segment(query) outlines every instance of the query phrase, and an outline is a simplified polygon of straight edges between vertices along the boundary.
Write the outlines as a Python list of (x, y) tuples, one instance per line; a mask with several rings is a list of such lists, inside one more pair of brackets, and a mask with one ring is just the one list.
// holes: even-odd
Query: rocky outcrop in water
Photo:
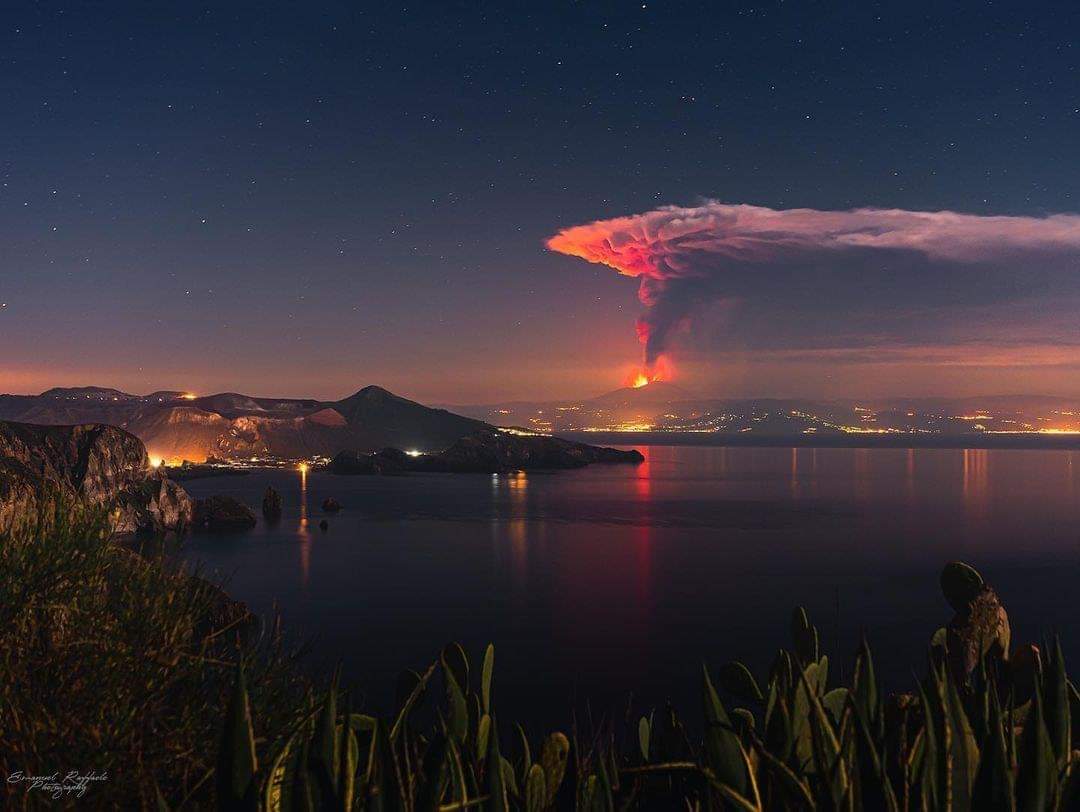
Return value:
[(256, 525), (256, 517), (253, 511), (246, 505), (233, 497), (221, 495), (215, 495), (195, 502), (193, 523), (195, 528), (215, 532), (223, 532), (250, 529)]
[(645, 459), (637, 450), (625, 451), (563, 440), (555, 437), (492, 429), (477, 431), (462, 438), (440, 454), (416, 458), (415, 466), (418, 470), (456, 472), (500, 473), (519, 470), (580, 468), (593, 463), (640, 463)]
[(58, 498), (89, 507), (105, 508), (112, 514), (114, 530), (120, 534), (150, 531), (183, 530), (192, 520), (192, 501), (183, 488), (152, 467), (142, 442), (136, 437), (118, 428), (103, 425), (41, 426), (0, 421), (0, 529), (36, 512), (43, 504)]
[(282, 498), (280, 494), (272, 485), (268, 485), (264, 493), (262, 504), (262, 512), (265, 518), (270, 521), (275, 521), (280, 520), (282, 513)]
[(593, 463), (610, 463), (637, 464), (645, 459), (637, 450), (626, 451), (574, 442), (545, 435), (529, 434), (515, 430), (483, 429), (466, 435), (441, 453), (410, 456), (396, 449), (388, 449), (372, 454), (349, 451), (339, 453), (331, 460), (330, 471), (341, 474), (379, 474), (418, 471), (465, 473), (502, 473), (521, 470), (566, 469), (580, 468)]
[(389, 448), (373, 453), (365, 453), (357, 451), (343, 451), (334, 456), (329, 467), (331, 472), (341, 474), (396, 474), (405, 472), (408, 467), (409, 457), (403, 452), (397, 449)]

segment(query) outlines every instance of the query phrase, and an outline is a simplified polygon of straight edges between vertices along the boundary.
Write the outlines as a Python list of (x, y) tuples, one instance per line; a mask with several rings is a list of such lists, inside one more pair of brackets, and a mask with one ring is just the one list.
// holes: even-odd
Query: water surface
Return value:
[[(640, 466), (594, 466), (577, 471), (507, 476), (429, 474), (398, 477), (339, 477), (325, 472), (257, 471), (248, 476), (197, 480), (184, 484), (195, 497), (226, 492), (257, 508), (268, 482), (282, 492), (286, 508), (281, 522), (234, 536), (194, 536), (184, 554), (227, 578), (229, 592), (262, 613), (278, 604), (288, 629), (315, 638), (314, 664), (341, 662), (374, 708), (388, 704), (400, 669), (424, 667), (448, 640), (460, 640), (477, 659), (488, 640), (496, 643), (498, 695), (524, 721), (564, 720), (571, 704), (600, 714), (621, 712), (632, 693), (642, 707), (668, 699), (696, 714), (698, 667), (739, 657), (761, 672), (787, 636), (790, 612), (797, 603), (807, 606), (830, 654), (840, 651), (846, 661), (864, 630), (891, 687), (907, 686), (931, 633), (951, 616), (936, 584), (941, 564), (957, 557), (975, 564), (998, 589), (1011, 615), (1015, 641), (1058, 629), (1064, 633), (1067, 656), (1080, 668), (1080, 629), (1073, 623), (1080, 598), (1080, 451), (713, 448), (650, 446)], [(319, 506), (330, 495), (345, 505), (339, 514), (324, 515)]]

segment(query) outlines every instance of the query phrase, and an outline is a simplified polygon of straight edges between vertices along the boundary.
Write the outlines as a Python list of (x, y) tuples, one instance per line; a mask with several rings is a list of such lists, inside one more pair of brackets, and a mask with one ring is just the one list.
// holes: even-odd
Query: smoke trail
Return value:
[(672, 336), (689, 318), (694, 305), (726, 296), (738, 286), (739, 272), (757, 268), (758, 274), (771, 263), (796, 263), (813, 255), (870, 252), (907, 252), (945, 263), (994, 263), (1041, 254), (1080, 253), (1080, 215), (1058, 214), (1045, 217), (983, 216), (944, 211), (930, 212), (870, 208), (842, 211), (803, 209), (777, 210), (763, 207), (710, 201), (693, 208), (668, 206), (639, 215), (604, 220), (563, 229), (546, 242), (548, 249), (611, 267), (623, 275), (640, 278), (638, 297), (646, 309), (636, 324), (648, 368), (669, 348)]

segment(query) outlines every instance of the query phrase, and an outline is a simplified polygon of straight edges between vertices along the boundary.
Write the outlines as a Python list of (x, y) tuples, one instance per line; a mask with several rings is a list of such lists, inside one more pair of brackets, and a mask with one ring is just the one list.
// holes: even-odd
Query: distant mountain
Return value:
[(820, 401), (788, 398), (701, 398), (671, 384), (656, 382), (640, 388), (622, 388), (590, 399), (549, 401), (520, 401), (453, 407), (454, 411), (501, 426), (523, 426), (542, 431), (569, 434), (580, 431), (685, 433), (738, 435), (743, 443), (758, 438), (846, 436), (894, 433), (952, 436), (1029, 433), (1080, 435), (1080, 398), (1013, 395), (954, 398), (912, 398), (852, 399)]
[(586, 401), (587, 405), (602, 408), (634, 407), (638, 406), (660, 404), (693, 400), (695, 397), (686, 390), (673, 384), (661, 381), (656, 381), (640, 387), (624, 387), (604, 394)]
[(180, 392), (163, 391), (141, 396), (99, 387), (52, 389), (37, 396), (0, 395), (0, 419), (45, 425), (106, 424), (121, 427), (142, 439), (153, 459), (202, 461), (209, 457), (241, 459), (273, 457), (287, 458), (330, 457), (343, 450), (372, 451), (389, 446), (437, 454), (462, 437), (488, 425), (483, 422), (413, 402), (371, 385), (340, 401), (262, 398), (231, 392), (192, 398)]
[(90, 399), (116, 401), (138, 400), (139, 397), (115, 389), (95, 387), (77, 387), (75, 388), (52, 388), (42, 393), (39, 397), (55, 399)]

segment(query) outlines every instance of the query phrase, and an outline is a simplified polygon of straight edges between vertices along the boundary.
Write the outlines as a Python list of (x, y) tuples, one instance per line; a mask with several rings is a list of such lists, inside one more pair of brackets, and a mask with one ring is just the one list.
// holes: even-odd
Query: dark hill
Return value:
[(396, 395), (378, 386), (368, 386), (349, 397), (329, 405), (347, 421), (351, 433), (357, 441), (355, 448), (370, 449), (393, 447), (408, 450), (415, 449), (427, 452), (440, 452), (465, 435), (488, 426), (483, 422), (451, 413), (443, 409), (434, 409)]

